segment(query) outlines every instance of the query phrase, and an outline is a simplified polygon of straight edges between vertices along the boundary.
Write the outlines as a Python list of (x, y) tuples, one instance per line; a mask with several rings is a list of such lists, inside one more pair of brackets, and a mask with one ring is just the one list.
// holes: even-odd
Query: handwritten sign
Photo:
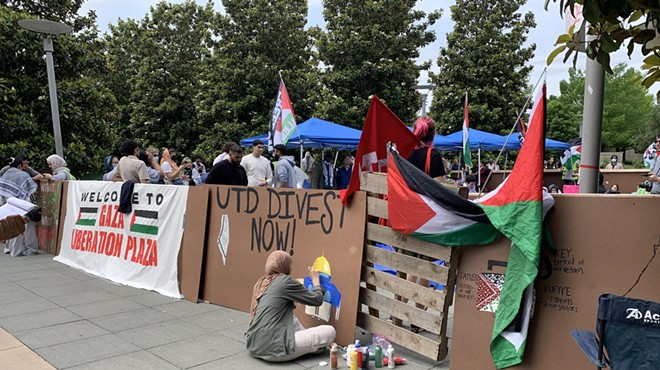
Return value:
[[(302, 190), (263, 188), (235, 186), (209, 186), (210, 196), (203, 291), (203, 300), (244, 311), (249, 311), (252, 288), (257, 279), (264, 275), (264, 266), (269, 253), (278, 250), (288, 252), (294, 260), (292, 277), (302, 279), (308, 275), (307, 267), (312, 266), (320, 256), (327, 264), (326, 279), (336, 287), (336, 295), (341, 294), (341, 313), (318, 315), (305, 314), (305, 305), (299, 305), (296, 314), (304, 326), (332, 323), (338, 333), (337, 342), (346, 345), (354, 340), (355, 326), (366, 215), (366, 197), (361, 193), (356, 196), (350, 207), (344, 208), (341, 204), (338, 192), (322, 190)], [(329, 317), (329, 322), (314, 317)], [(340, 310), (338, 305), (332, 310)]]

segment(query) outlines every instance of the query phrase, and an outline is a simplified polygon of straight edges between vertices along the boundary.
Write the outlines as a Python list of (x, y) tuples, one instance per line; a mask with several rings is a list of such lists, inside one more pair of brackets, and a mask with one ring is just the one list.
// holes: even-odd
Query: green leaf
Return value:
[(643, 59), (643, 63), (653, 66), (660, 66), (660, 56), (659, 56), (655, 54), (652, 54)]
[(554, 45), (563, 44), (567, 43), (571, 41), (571, 35), (567, 34), (564, 34), (560, 35)]
[(547, 58), (546, 65), (550, 66), (556, 57), (558, 55), (565, 50), (566, 50), (567, 46), (568, 45), (561, 45), (550, 53)]
[(606, 33), (602, 36), (601, 43), (601, 50), (607, 53), (610, 53), (617, 50), (620, 47), (614, 41), (610, 35)]

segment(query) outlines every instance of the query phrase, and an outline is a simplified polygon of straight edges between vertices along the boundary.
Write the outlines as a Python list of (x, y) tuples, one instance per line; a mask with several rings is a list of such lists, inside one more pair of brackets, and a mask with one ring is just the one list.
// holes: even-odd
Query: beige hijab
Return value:
[(251, 302), (249, 324), (251, 324), (255, 315), (258, 303), (263, 294), (275, 278), (276, 278), (280, 275), (288, 275), (291, 273), (292, 259), (288, 253), (281, 251), (276, 251), (269, 254), (265, 267), (265, 275), (258, 280), (254, 286)]
[(160, 163), (161, 167), (165, 162), (168, 162), (171, 166), (173, 170), (174, 171), (178, 170), (178, 165), (172, 160), (168, 149), (165, 149), (162, 154), (161, 160)]

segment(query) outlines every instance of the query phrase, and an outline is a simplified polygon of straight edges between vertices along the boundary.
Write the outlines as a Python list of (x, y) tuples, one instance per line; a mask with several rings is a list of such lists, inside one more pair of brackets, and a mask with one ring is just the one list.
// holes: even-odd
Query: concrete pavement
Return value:
[[(0, 258), (0, 361), (3, 369), (196, 369), (262, 369), (271, 368), (302, 369), (319, 368), (319, 361), (328, 361), (328, 354), (304, 357), (292, 363), (272, 364), (250, 357), (245, 348), (244, 333), (247, 327), (248, 314), (216, 305), (203, 303), (195, 304), (185, 300), (176, 300), (153, 292), (120, 285), (95, 277), (52, 260), (53, 256), (46, 254), (13, 258), (3, 254)], [(409, 362), (404, 368), (409, 370), (428, 369), (448, 369), (448, 361), (434, 362), (395, 345), (397, 355), (406, 357)]]

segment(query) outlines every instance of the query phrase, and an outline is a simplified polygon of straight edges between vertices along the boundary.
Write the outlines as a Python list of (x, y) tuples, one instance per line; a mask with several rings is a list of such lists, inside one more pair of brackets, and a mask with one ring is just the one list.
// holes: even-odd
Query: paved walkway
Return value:
[[(269, 368), (302, 369), (319, 368), (319, 361), (327, 361), (328, 354), (304, 357), (293, 363), (271, 364), (250, 357), (245, 348), (244, 332), (247, 326), (248, 314), (212, 304), (195, 304), (185, 300), (176, 300), (153, 292), (115, 284), (53, 261), (51, 255), (41, 254), (36, 256), (11, 258), (0, 254), (0, 360), (2, 369), (155, 369), (159, 370), (180, 369), (262, 369)], [(404, 369), (448, 369), (448, 362), (435, 362), (396, 346), (398, 354), (410, 360)]]

